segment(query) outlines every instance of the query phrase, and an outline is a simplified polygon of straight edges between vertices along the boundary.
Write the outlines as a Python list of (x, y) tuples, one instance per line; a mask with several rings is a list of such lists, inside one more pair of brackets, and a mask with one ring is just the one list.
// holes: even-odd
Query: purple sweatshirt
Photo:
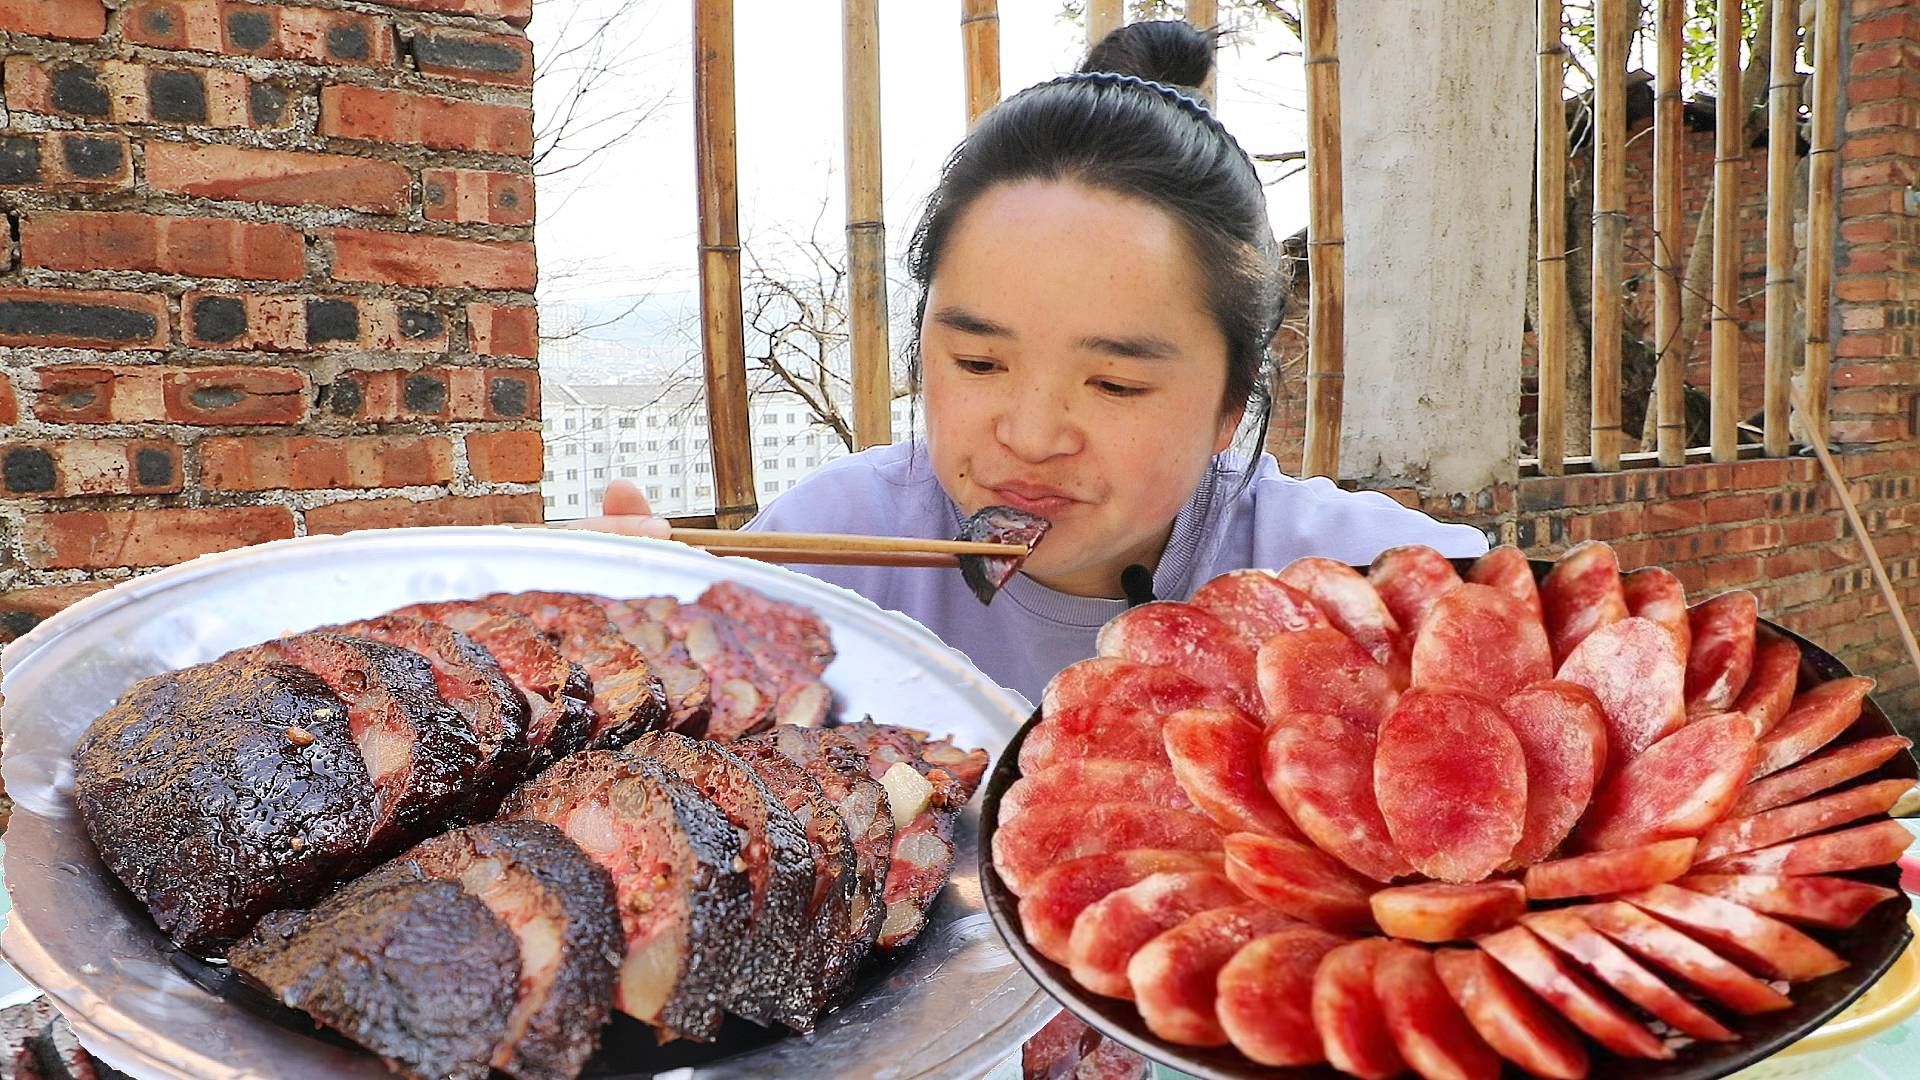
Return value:
[[(1447, 556), (1476, 556), (1488, 550), (1487, 537), (1473, 526), (1440, 523), (1379, 493), (1344, 491), (1325, 479), (1298, 480), (1282, 474), (1271, 455), (1260, 455), (1253, 480), (1236, 497), (1246, 460), (1221, 454), (1178, 516), (1152, 582), (1156, 599), (1185, 599), (1200, 585), (1226, 571), (1244, 568), (1281, 568), (1298, 557), (1316, 555), (1364, 566), (1384, 549), (1412, 543), (1428, 544)], [(1094, 655), (1097, 629), (1128, 606), (1125, 600), (1081, 597), (1056, 592), (1020, 574), (986, 607), (974, 598), (957, 572), (944, 569), (807, 565), (791, 568), (850, 589), (880, 606), (907, 614), (971, 659), (986, 675), (1035, 704), (1050, 677), (1067, 665)], [(747, 529), (952, 538), (962, 526), (962, 513), (939, 484), (918, 440), (876, 448), (834, 460), (764, 507)]]

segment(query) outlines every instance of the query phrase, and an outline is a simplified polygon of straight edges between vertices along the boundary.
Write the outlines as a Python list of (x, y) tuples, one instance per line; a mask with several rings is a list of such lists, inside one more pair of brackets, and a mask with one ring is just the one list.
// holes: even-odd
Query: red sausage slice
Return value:
[(1101, 705), (1136, 708), (1161, 715), (1187, 708), (1232, 705), (1232, 695), (1206, 687), (1169, 668), (1110, 657), (1096, 657), (1067, 666), (1052, 679), (1043, 693), (1042, 710), (1050, 716), (1077, 705)]
[(1543, 604), (1533, 571), (1528, 559), (1519, 549), (1511, 546), (1501, 546), (1493, 549), (1477, 560), (1465, 577), (1467, 583), (1486, 585), (1497, 588), (1518, 600), (1544, 623)]
[(1527, 915), (1522, 921), (1524, 926), (1606, 985), (1657, 1019), (1690, 1036), (1713, 1041), (1734, 1041), (1739, 1037), (1690, 1002), (1570, 910), (1554, 910)]
[(1243, 898), (1223, 876), (1209, 871), (1155, 873), (1089, 904), (1077, 917), (1068, 943), (1069, 969), (1075, 981), (1091, 992), (1131, 1000), (1133, 995), (1127, 976), (1127, 965), (1139, 947), (1199, 912), (1243, 902)]
[(1898, 821), (1884, 820), (1866, 825), (1797, 840), (1700, 864), (1695, 868), (1701, 872), (1720, 874), (1769, 874), (1795, 876), (1832, 873), (1877, 866), (1896, 861), (1913, 841), (1913, 835)]
[(1442, 949), (1433, 956), (1437, 973), (1478, 1034), (1501, 1055), (1533, 1075), (1568, 1080), (1584, 1080), (1590, 1062), (1580, 1039), (1558, 1016), (1541, 1004), (1538, 998), (1482, 950), (1474, 949)]
[(1798, 645), (1791, 640), (1768, 634), (1759, 637), (1755, 650), (1751, 674), (1746, 685), (1734, 703), (1733, 710), (1745, 713), (1754, 724), (1758, 735), (1764, 737), (1790, 710), (1797, 685), (1801, 654)]
[(1258, 937), (1241, 948), (1218, 972), (1216, 1012), (1220, 1025), (1238, 1050), (1254, 1061), (1268, 1065), (1308, 1065), (1326, 1059), (1312, 1016), (1312, 994), (1316, 969), (1326, 954), (1343, 942), (1341, 938), (1313, 928), (1295, 927)]
[(1703, 835), (1696, 859), (1703, 863), (1734, 854), (1771, 846), (1887, 811), (1914, 785), (1906, 778), (1873, 782), (1746, 817), (1726, 819), (1711, 828)]
[(1788, 713), (1761, 741), (1753, 776), (1758, 779), (1800, 761), (1834, 740), (1858, 719), (1875, 680), (1859, 677), (1847, 677), (1820, 684), (1794, 698)]
[(1545, 858), (1559, 846), (1588, 807), (1604, 773), (1608, 757), (1606, 719), (1597, 698), (1583, 686), (1545, 680), (1508, 697), (1500, 706), (1520, 743), (1526, 760), (1527, 808), (1522, 835), (1511, 856), (1514, 865), (1526, 866)]
[(1109, 620), (1096, 635), (1096, 650), (1100, 655), (1167, 667), (1203, 685), (1228, 694), (1237, 706), (1249, 712), (1258, 711), (1253, 652), (1242, 644), (1237, 633), (1213, 614), (1190, 603), (1158, 601), (1133, 607)]
[(1177, 810), (1195, 809), (1171, 769), (1158, 768), (1146, 762), (1114, 758), (1085, 758), (1057, 761), (1038, 772), (1023, 775), (1008, 788), (1001, 801), (1000, 822), (1009, 822), (1030, 806), (1064, 802), (1115, 802), (1136, 801), (1145, 805)]
[(1746, 816), (1792, 803), (1865, 774), (1912, 744), (1902, 736), (1890, 735), (1853, 742), (1751, 783), (1744, 788), (1731, 813), (1735, 816)]
[(1741, 714), (1728, 713), (1696, 721), (1653, 745), (1608, 781), (1580, 825), (1579, 838), (1592, 849), (1624, 848), (1659, 840), (1699, 835), (1727, 814), (1752, 767), (1755, 749), (1751, 726)]
[(1145, 762), (1161, 768), (1168, 768), (1161, 729), (1163, 715), (1128, 706), (1081, 704), (1048, 715), (1029, 732), (1020, 749), (1019, 762), (1023, 774), (1037, 773), (1061, 762), (1085, 758), (1115, 758)]
[(1397, 943), (1375, 961), (1374, 986), (1386, 1024), (1400, 1054), (1418, 1075), (1430, 1078), (1458, 1078), (1462, 1080), (1494, 1080), (1502, 1070), (1499, 1056), (1481, 1039), (1438, 975), (1432, 955), (1422, 948)]
[(1498, 701), (1527, 686), (1553, 677), (1554, 669), (1545, 630), (1520, 602), (1490, 586), (1460, 584), (1433, 603), (1413, 647), (1411, 677), (1413, 686), (1454, 687), (1470, 690)]
[(1629, 617), (1616, 554), (1608, 544), (1592, 541), (1576, 546), (1562, 556), (1540, 585), (1544, 620), (1556, 662), (1564, 662), (1585, 639), (1597, 630)]
[(1647, 618), (1665, 627), (1673, 637), (1678, 655), (1684, 659), (1690, 652), (1692, 636), (1684, 586), (1672, 572), (1662, 567), (1650, 566), (1641, 568), (1622, 576), (1622, 586), (1629, 616)]
[(1260, 763), (1265, 731), (1245, 714), (1235, 710), (1187, 710), (1168, 717), (1162, 732), (1174, 776), (1194, 805), (1224, 829), (1237, 832), (1248, 831), (1292, 839), (1305, 839), (1265, 786)]
[(1373, 927), (1368, 897), (1376, 886), (1311, 845), (1250, 833), (1229, 835), (1225, 840), (1225, 875), (1247, 896), (1305, 922), (1339, 932), (1363, 932)]
[(1085, 907), (1109, 894), (1156, 873), (1205, 870), (1220, 871), (1222, 859), (1218, 853), (1135, 849), (1082, 857), (1051, 867), (1036, 879), (1018, 905), (1022, 928), (1029, 943), (1044, 956), (1062, 965), (1069, 963), (1068, 944), (1074, 920)]
[(1692, 862), (1698, 843), (1694, 838), (1686, 837), (1582, 855), (1528, 867), (1525, 880), (1525, 895), (1534, 900), (1562, 899), (1585, 896), (1606, 896), (1639, 890), (1674, 880), (1686, 873)]
[(1424, 545), (1407, 545), (1383, 551), (1372, 563), (1367, 577), (1405, 635), (1416, 636), (1421, 633), (1428, 613), (1439, 600), (1462, 583), (1460, 576), (1448, 559), (1432, 548)]
[(1314, 975), (1311, 998), (1312, 1019), (1328, 1062), (1344, 1073), (1366, 1080), (1387, 1080), (1407, 1070), (1385, 1022), (1383, 1011), (1373, 983), (1377, 960), (1400, 946), (1386, 939), (1370, 936), (1338, 946), (1323, 956)]
[(1622, 900), (1573, 909), (1583, 920), (1632, 953), (1681, 978), (1708, 997), (1742, 1014), (1756, 1014), (1788, 1008), (1793, 1003), (1786, 997), (1685, 934)]
[(1383, 882), (1411, 872), (1411, 868), (1395, 847), (1374, 796), (1375, 732), (1338, 717), (1312, 714), (1289, 714), (1269, 724), (1263, 756), (1264, 776), (1269, 790), (1297, 827), (1321, 849), (1365, 876)]
[(1189, 602), (1212, 613), (1234, 630), (1248, 649), (1258, 650), (1267, 639), (1277, 633), (1331, 627), (1329, 620), (1306, 595), (1284, 582), (1273, 572), (1257, 569), (1241, 569), (1222, 574), (1203, 585), (1192, 594)]
[(1848, 963), (1818, 942), (1778, 920), (1731, 902), (1671, 885), (1662, 885), (1624, 897), (1627, 901), (1706, 940), (1722, 954), (1763, 976), (1801, 982), (1840, 970)]
[(1525, 759), (1518, 738), (1498, 709), (1481, 697), (1456, 691), (1415, 689), (1406, 693), (1380, 729), (1373, 767), (1374, 795), (1396, 849), (1417, 871), (1442, 881), (1463, 883), (1481, 880), (1508, 859), (1522, 834), (1527, 804)]
[(1610, 623), (1588, 635), (1561, 665), (1556, 678), (1588, 688), (1600, 702), (1608, 724), (1610, 771), (1617, 770), (1657, 741), (1681, 727), (1686, 719), (1684, 692), (1685, 667), (1672, 650), (1669, 634), (1652, 620), (1632, 617)]
[(1692, 642), (1687, 662), (1686, 699), (1690, 710), (1719, 711), (1731, 708), (1747, 684), (1753, 668), (1756, 641), (1758, 605), (1755, 595), (1743, 589), (1718, 595), (1688, 610)]
[(1310, 598), (1334, 626), (1357, 642), (1395, 677), (1395, 685), (1406, 686), (1408, 660), (1401, 642), (1403, 630), (1372, 585), (1354, 569), (1335, 560), (1319, 557), (1305, 557), (1294, 561), (1280, 572), (1281, 579)]
[(1690, 890), (1739, 904), (1756, 911), (1791, 921), (1832, 929), (1850, 929), (1874, 907), (1901, 894), (1897, 890), (1845, 878), (1824, 876), (1702, 875), (1683, 877), (1677, 884)]
[(1572, 1024), (1613, 1052), (1625, 1056), (1657, 1060), (1672, 1059), (1674, 1052), (1646, 1028), (1602, 996), (1584, 977), (1571, 970), (1526, 927), (1516, 927), (1480, 938), (1479, 945), (1512, 974), (1555, 1008)]
[(1201, 912), (1145, 943), (1127, 963), (1127, 977), (1142, 1019), (1154, 1034), (1173, 1043), (1196, 1046), (1221, 1046), (1230, 1041), (1217, 1015), (1219, 973), (1229, 960), (1254, 938), (1301, 925), (1295, 920), (1262, 904), (1248, 902)]
[(1374, 920), (1385, 935), (1401, 939), (1432, 943), (1467, 940), (1479, 935), (1512, 926), (1526, 910), (1526, 891), (1514, 881), (1490, 881), (1464, 885), (1430, 882), (1391, 887), (1374, 892), (1369, 899)]
[(1209, 820), (1189, 812), (1168, 810), (1131, 803), (1080, 803), (1033, 806), (995, 832), (992, 845), (995, 866), (1011, 891), (1023, 896), (1042, 873), (1056, 864), (1090, 855), (1141, 848), (1205, 851), (1219, 851), (1222, 835)]
[(1399, 692), (1389, 673), (1360, 646), (1340, 631), (1325, 628), (1275, 634), (1260, 648), (1256, 659), (1258, 687), (1268, 722), (1291, 713), (1317, 713), (1341, 717), (1374, 731), (1396, 703)]

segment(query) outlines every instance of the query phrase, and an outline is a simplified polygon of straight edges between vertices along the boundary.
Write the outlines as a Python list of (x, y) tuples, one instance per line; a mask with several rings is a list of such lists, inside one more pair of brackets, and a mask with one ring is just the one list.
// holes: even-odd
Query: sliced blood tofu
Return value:
[[(1184, 1046), (1220, 1046), (1230, 1041), (1216, 1011), (1220, 971), (1243, 946), (1259, 936), (1301, 925), (1295, 920), (1262, 904), (1247, 902), (1197, 913), (1147, 942), (1134, 953), (1127, 966), (1127, 978), (1136, 1006), (1150, 1031), (1161, 1038)], [(1298, 989), (1299, 1021), (1306, 1022), (1312, 963), (1308, 963)]]
[(1526, 869), (1525, 894), (1534, 901), (1587, 896), (1605, 896), (1634, 891), (1674, 880), (1687, 872), (1699, 842), (1690, 836), (1640, 845), (1596, 852), (1533, 865)]
[(1845, 677), (1820, 684), (1795, 697), (1787, 714), (1762, 738), (1753, 774), (1754, 778), (1764, 777), (1802, 760), (1831, 742), (1858, 719), (1874, 680), (1861, 677)]
[(525, 615), (552, 636), (563, 655), (583, 668), (592, 682), (594, 723), (587, 745), (596, 748), (614, 748), (645, 732), (662, 726), (668, 717), (665, 690), (639, 650), (622, 636), (604, 610), (584, 595), (557, 592), (533, 591), (516, 593), (495, 593), (482, 599)]
[(627, 950), (614, 991), (614, 1007), (670, 1036), (706, 1040), (718, 1030), (728, 989), (746, 958), (752, 893), (738, 833), (721, 809), (654, 760), (608, 751), (584, 751), (562, 759), (516, 790), (502, 807), (501, 820), (532, 819), (553, 825), (612, 876)]
[(1022, 1046), (1020, 1075), (1027, 1078), (1071, 1078), (1075, 1080), (1151, 1080), (1154, 1068), (1144, 1057), (1092, 1029), (1072, 1013), (1062, 1011)]
[(1563, 555), (1540, 584), (1544, 623), (1556, 663), (1563, 663), (1591, 633), (1629, 617), (1617, 556), (1610, 546), (1596, 540), (1578, 545)]
[(1255, 688), (1254, 654), (1227, 623), (1195, 604), (1173, 601), (1158, 601), (1135, 606), (1109, 620), (1097, 634), (1096, 647), (1099, 655), (1165, 666), (1195, 681), (1230, 695), (1235, 705), (1249, 712), (1257, 712), (1258, 700)]
[(1204, 870), (1155, 873), (1088, 904), (1076, 918), (1068, 943), (1069, 969), (1076, 982), (1089, 991), (1111, 997), (1133, 999), (1126, 968), (1133, 955), (1151, 939), (1200, 912), (1244, 902), (1244, 897), (1219, 873)]
[(1672, 885), (1661, 885), (1623, 897), (1629, 902), (1701, 938), (1726, 956), (1760, 975), (1802, 982), (1843, 969), (1847, 961), (1816, 941), (1784, 923), (1744, 906)]
[(1729, 856), (1695, 866), (1700, 872), (1732, 874), (1769, 874), (1795, 876), (1831, 873), (1882, 865), (1896, 861), (1913, 841), (1913, 835), (1899, 821), (1883, 820), (1866, 825), (1794, 840), (1771, 847)]
[(1428, 614), (1439, 600), (1462, 584), (1460, 576), (1448, 559), (1432, 548), (1424, 545), (1407, 545), (1389, 549), (1378, 555), (1371, 564), (1367, 577), (1405, 635), (1416, 636), (1421, 633)]
[(1045, 957), (1061, 965), (1069, 964), (1068, 945), (1074, 920), (1087, 905), (1115, 891), (1160, 872), (1220, 871), (1222, 860), (1219, 853), (1150, 849), (1133, 849), (1082, 857), (1052, 867), (1039, 876), (1019, 903), (1020, 922), (1028, 942)]
[(680, 605), (673, 597), (654, 597), (618, 600), (595, 596), (593, 600), (606, 612), (624, 638), (641, 651), (666, 694), (670, 728), (697, 738), (705, 734), (711, 718), (711, 683), (706, 671), (693, 660), (684, 643), (669, 630), (666, 617)]
[(1328, 1062), (1342, 1072), (1367, 1080), (1387, 1080), (1405, 1071), (1406, 1066), (1387, 1027), (1380, 1001), (1374, 989), (1374, 974), (1378, 958), (1403, 946), (1383, 938), (1368, 937), (1342, 944), (1324, 954), (1315, 970), (1311, 995), (1312, 1020)]
[(1080, 802), (1031, 807), (1013, 821), (1006, 822), (995, 832), (992, 845), (995, 867), (1011, 891), (1022, 897), (1045, 870), (1059, 863), (1091, 855), (1137, 848), (1156, 848), (1207, 852), (1220, 850), (1223, 834), (1210, 820), (1189, 812), (1168, 810), (1127, 802), (1095, 803)]
[(1596, 697), (1584, 687), (1550, 680), (1522, 689), (1499, 704), (1520, 743), (1526, 761), (1527, 805), (1523, 831), (1510, 859), (1514, 865), (1529, 865), (1547, 857), (1559, 846), (1586, 810), (1604, 774), (1608, 756), (1605, 715)]
[(687, 654), (708, 676), (710, 704), (707, 737), (726, 742), (753, 734), (778, 721), (783, 680), (759, 664), (744, 637), (744, 628), (722, 612), (694, 604), (676, 604), (662, 619), (670, 634), (684, 645)]
[(1914, 785), (1911, 780), (1899, 779), (1868, 783), (1750, 816), (1723, 820), (1703, 834), (1697, 860), (1704, 863), (1726, 856), (1774, 845), (1887, 811)]
[(1689, 936), (1622, 900), (1573, 909), (1581, 919), (1627, 950), (1687, 982), (1705, 996), (1737, 1012), (1751, 1015), (1788, 1008), (1793, 1003), (1785, 996)]
[(1136, 801), (1146, 805), (1179, 810), (1194, 810), (1194, 804), (1170, 768), (1118, 758), (1085, 758), (1055, 761), (1038, 772), (1022, 775), (1003, 794), (999, 814), (1002, 823), (1016, 818), (1029, 806), (1081, 801), (1104, 802)]
[(1166, 667), (1110, 657), (1096, 657), (1068, 665), (1050, 680), (1043, 694), (1042, 711), (1049, 717), (1077, 705), (1103, 705), (1134, 708), (1163, 715), (1187, 708), (1233, 705), (1232, 695), (1204, 685)]
[(1491, 586), (1462, 584), (1439, 599), (1431, 608), (1412, 650), (1412, 684), (1416, 687), (1454, 687), (1469, 690), (1499, 701), (1527, 686), (1553, 677), (1554, 666), (1543, 626), (1519, 601)]
[(1374, 795), (1375, 734), (1373, 729), (1335, 716), (1299, 713), (1276, 718), (1268, 727), (1262, 767), (1269, 791), (1299, 829), (1319, 848), (1367, 877), (1384, 882), (1411, 872), (1411, 867), (1394, 846)]
[(1612, 1052), (1625, 1056), (1657, 1060), (1672, 1059), (1673, 1051), (1647, 1029), (1608, 999), (1585, 978), (1566, 966), (1539, 938), (1522, 925), (1480, 938), (1479, 945), (1522, 983), (1554, 1007), (1567, 1020)]
[(722, 612), (737, 623), (752, 626), (755, 634), (816, 676), (823, 673), (836, 656), (829, 627), (817, 614), (800, 605), (777, 600), (737, 582), (722, 581), (709, 585), (696, 601), (699, 605)]
[(1434, 969), (1451, 997), (1483, 1040), (1499, 1054), (1535, 1076), (1575, 1080), (1583, 1080), (1589, 1069), (1588, 1055), (1577, 1034), (1486, 952), (1478, 949), (1442, 949), (1433, 954)]
[(1690, 710), (1719, 711), (1731, 708), (1747, 684), (1754, 665), (1758, 611), (1757, 598), (1748, 590), (1736, 590), (1716, 596), (1689, 609), (1691, 640), (1686, 676), (1686, 699)]
[(1275, 634), (1260, 648), (1256, 658), (1257, 683), (1267, 722), (1295, 712), (1338, 716), (1373, 731), (1391, 710), (1400, 693), (1389, 672), (1347, 635), (1330, 627)]
[(1396, 942), (1375, 959), (1374, 988), (1386, 1026), (1401, 1056), (1414, 1071), (1429, 1080), (1494, 1080), (1502, 1070), (1499, 1055), (1481, 1039), (1439, 976), (1431, 952), (1421, 947)]
[(1628, 617), (1595, 630), (1562, 662), (1556, 678), (1591, 690), (1601, 704), (1608, 725), (1609, 771), (1616, 771), (1685, 723), (1684, 665), (1672, 649), (1670, 636), (1660, 625), (1644, 618)]
[(1484, 698), (1465, 692), (1416, 688), (1406, 693), (1381, 727), (1373, 767), (1373, 786), (1379, 809), (1398, 852), (1419, 872), (1442, 881), (1462, 883), (1479, 881), (1509, 859), (1523, 832), (1527, 803), (1525, 758), (1518, 739), (1500, 711)]
[(1396, 686), (1407, 685), (1409, 659), (1403, 637), (1404, 630), (1369, 581), (1348, 565), (1328, 558), (1313, 556), (1296, 559), (1280, 572), (1280, 578), (1312, 600), (1333, 626), (1357, 642), (1392, 675)]
[(1614, 775), (1594, 801), (1580, 827), (1578, 837), (1591, 850), (1638, 846), (1652, 841), (1698, 835), (1725, 816), (1751, 770), (1755, 745), (1751, 725), (1739, 714), (1729, 713), (1698, 720), (1656, 743)]
[(1693, 637), (1684, 586), (1672, 572), (1662, 567), (1647, 566), (1623, 575), (1622, 586), (1629, 616), (1647, 618), (1665, 627), (1672, 636), (1677, 654), (1684, 658), (1690, 654)]
[(1744, 787), (1730, 814), (1743, 817), (1795, 802), (1866, 774), (1911, 745), (1911, 741), (1895, 734), (1848, 743), (1751, 783)]
[(1225, 875), (1248, 896), (1300, 920), (1339, 932), (1360, 932), (1373, 928), (1369, 896), (1377, 886), (1311, 845), (1252, 833), (1240, 833), (1225, 837)]
[(897, 725), (876, 723), (869, 721), (836, 725), (836, 732), (851, 741), (868, 755), (870, 775), (879, 780), (897, 763), (908, 764), (931, 782), (936, 791), (936, 802), (956, 809), (968, 801), (984, 776), (989, 760), (987, 753), (981, 749), (964, 750), (945, 738), (930, 738), (925, 732)]
[(1716, 1041), (1734, 1041), (1738, 1036), (1686, 999), (1571, 910), (1554, 910), (1530, 914), (1522, 920), (1524, 926), (1613, 990), (1659, 1020), (1692, 1037)]
[(1169, 768), (1161, 727), (1165, 715), (1130, 706), (1091, 704), (1069, 706), (1058, 712), (1045, 714), (1043, 721), (1030, 730), (1021, 747), (1018, 760), (1023, 774), (1039, 772), (1059, 762), (1098, 757), (1134, 760)]
[(1245, 648), (1256, 650), (1275, 633), (1330, 627), (1329, 621), (1314, 603), (1298, 590), (1280, 580), (1274, 572), (1258, 569), (1240, 569), (1221, 574), (1204, 584), (1191, 595), (1191, 603), (1212, 613), (1236, 632)]
[(1755, 726), (1757, 734), (1764, 738), (1790, 710), (1797, 685), (1801, 658), (1799, 646), (1790, 639), (1762, 633), (1755, 648), (1751, 676), (1732, 706), (1734, 710), (1746, 714)]
[(1497, 588), (1518, 600), (1544, 623), (1543, 603), (1532, 567), (1524, 553), (1512, 546), (1502, 546), (1493, 549), (1476, 561), (1465, 576), (1466, 583), (1486, 585)]
[(1248, 716), (1236, 710), (1188, 710), (1169, 716), (1162, 730), (1173, 773), (1193, 804), (1225, 830), (1257, 832), (1285, 838), (1304, 839), (1265, 786), (1260, 764), (1265, 731)]
[(1431, 943), (1465, 940), (1513, 925), (1526, 910), (1526, 892), (1519, 883), (1511, 881), (1488, 881), (1464, 885), (1430, 882), (1391, 887), (1374, 892), (1369, 899), (1374, 920), (1386, 936)]
[(1221, 1032), (1237, 1050), (1260, 1064), (1280, 1066), (1310, 1064), (1325, 1060), (1325, 1052), (1313, 1021), (1312, 1000), (1315, 973), (1324, 956), (1344, 940), (1323, 931), (1306, 927), (1278, 929), (1247, 941), (1219, 967), (1215, 987), (1215, 1016)]
[(448, 601), (410, 605), (397, 609), (391, 614), (426, 619), (444, 624), (466, 635), (490, 654), (530, 707), (526, 738), (530, 753), (529, 771), (537, 771), (553, 760), (583, 748), (593, 723), (592, 686), (584, 669), (565, 658), (541, 628), (519, 612), (478, 601)]
[(1833, 929), (1850, 929), (1874, 907), (1901, 894), (1897, 890), (1840, 877), (1818, 876), (1722, 875), (1699, 874), (1681, 878), (1676, 884), (1692, 891), (1719, 898), (1785, 920)]

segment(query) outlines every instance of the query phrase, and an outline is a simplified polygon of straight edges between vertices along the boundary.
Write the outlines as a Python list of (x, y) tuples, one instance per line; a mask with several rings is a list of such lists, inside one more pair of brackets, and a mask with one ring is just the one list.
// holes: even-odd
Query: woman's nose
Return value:
[(1076, 452), (1081, 448), (1083, 440), (1069, 400), (1054, 388), (1042, 385), (1028, 385), (1021, 388), (1006, 401), (995, 424), (995, 438), (1015, 457), (1023, 461), (1038, 462)]

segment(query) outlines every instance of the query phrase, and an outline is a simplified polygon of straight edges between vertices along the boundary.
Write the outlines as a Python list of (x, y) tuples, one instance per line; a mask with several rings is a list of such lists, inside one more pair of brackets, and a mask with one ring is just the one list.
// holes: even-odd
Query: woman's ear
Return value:
[(1224, 412), (1221, 416), (1213, 450), (1214, 455), (1222, 453), (1232, 444), (1235, 435), (1245, 417), (1246, 408), (1245, 404)]

